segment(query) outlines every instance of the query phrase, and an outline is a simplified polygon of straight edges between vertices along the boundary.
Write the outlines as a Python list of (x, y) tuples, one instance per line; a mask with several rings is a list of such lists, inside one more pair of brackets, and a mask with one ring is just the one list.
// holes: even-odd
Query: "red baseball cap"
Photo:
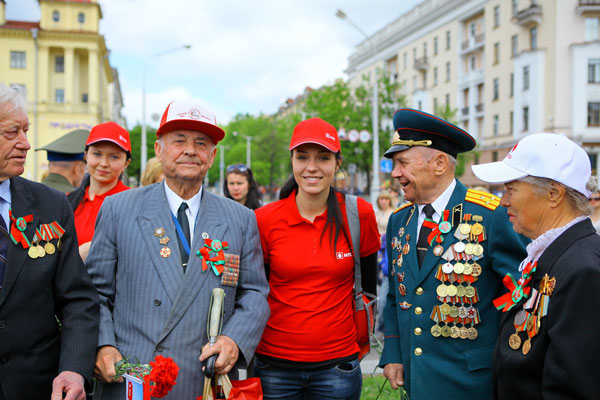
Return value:
[(131, 152), (131, 145), (129, 132), (115, 122), (110, 121), (94, 126), (91, 130), (85, 145), (86, 147), (92, 144), (102, 141), (108, 141), (114, 143), (127, 152)]
[(297, 124), (294, 130), (289, 148), (291, 150), (305, 143), (313, 143), (322, 146), (335, 153), (340, 152), (340, 143), (337, 131), (331, 124), (319, 118), (315, 117), (301, 122)]
[(178, 101), (173, 101), (167, 107), (161, 119), (159, 127), (157, 131), (157, 137), (162, 134), (178, 130), (190, 130), (202, 132), (210, 136), (213, 140), (215, 144), (224, 138), (225, 133), (217, 124), (215, 114), (200, 105), (188, 102)]

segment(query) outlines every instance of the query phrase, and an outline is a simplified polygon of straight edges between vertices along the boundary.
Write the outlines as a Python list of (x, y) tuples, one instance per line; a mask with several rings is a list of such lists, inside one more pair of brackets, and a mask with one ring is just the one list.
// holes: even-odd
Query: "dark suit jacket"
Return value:
[[(545, 274), (556, 278), (556, 286), (551, 296), (547, 315), (541, 319), (541, 327), (538, 335), (531, 340), (531, 350), (525, 356), (520, 349), (514, 350), (509, 347), (509, 336), (515, 332), (513, 321), (516, 313), (523, 308), (524, 299), (512, 309), (502, 315), (502, 323), (494, 361), (495, 399), (600, 399), (600, 390), (598, 369), (600, 357), (600, 346), (598, 342), (600, 299), (600, 239), (590, 220), (586, 219), (570, 227), (547, 248), (539, 259), (531, 286), (539, 290), (541, 280)], [(528, 337), (523, 332), (519, 334), (523, 342)]]
[[(25, 235), (30, 240), (34, 237), (35, 231), (40, 225), (57, 221), (65, 230), (62, 240), (62, 251), (36, 259), (29, 258), (26, 250), (20, 244), (9, 244), (3, 287), (0, 297), (0, 385), (7, 399), (50, 399), (53, 379), (62, 371), (77, 372), (89, 380), (93, 369), (98, 333), (98, 294), (79, 255), (72, 210), (64, 194), (37, 183), (19, 177), (11, 178), (12, 214), (18, 218), (33, 213), (33, 221), (27, 224)], [(56, 318), (62, 322), (60, 328)], [(56, 245), (57, 239), (51, 241)]]

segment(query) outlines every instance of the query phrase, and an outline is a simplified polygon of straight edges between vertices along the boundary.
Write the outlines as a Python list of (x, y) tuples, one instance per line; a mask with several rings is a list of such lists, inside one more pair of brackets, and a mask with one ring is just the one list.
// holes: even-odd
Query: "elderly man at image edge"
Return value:
[(395, 113), (393, 123), (396, 131), (390, 148), (384, 155), (395, 160), (392, 175), (402, 186), (408, 203), (396, 210), (390, 219), (386, 234), (389, 268), (389, 291), (384, 309), (385, 341), (380, 363), (393, 388), (403, 385), (412, 400), (452, 398), (489, 399), (492, 395), (492, 355), (499, 328), (499, 314), (491, 303), (498, 293), (501, 278), (509, 272), (514, 273), (525, 254), (524, 239), (513, 232), (504, 208), (498, 207), (499, 199), (489, 193), (469, 190), (455, 178), (456, 155), (475, 148), (475, 141), (467, 132), (435, 116), (414, 109), (400, 109)]
[[(215, 372), (223, 373), (244, 366), (251, 360), (269, 315), (267, 300), (268, 287), (262, 264), (262, 255), (254, 212), (232, 201), (212, 194), (202, 187), (202, 182), (215, 157), (217, 143), (225, 136), (212, 113), (198, 105), (175, 101), (169, 104), (163, 116), (158, 130), (155, 151), (163, 166), (165, 181), (114, 195), (106, 199), (100, 211), (87, 265), (100, 294), (101, 306), (100, 332), (95, 373), (103, 382), (113, 382), (114, 363), (126, 356), (147, 363), (159, 355), (172, 358), (180, 367), (177, 383), (167, 398), (192, 399), (201, 395), (204, 379), (199, 358), (203, 360), (212, 354), (220, 353), (215, 365)], [(213, 347), (207, 347), (206, 324), (212, 289), (220, 286), (226, 292), (222, 333)], [(125, 385), (118, 383), (102, 384), (102, 399), (122, 399), (125, 394)], [(207, 261), (225, 256), (225, 268)], [(224, 245), (220, 251), (217, 245), (219, 241)]]
[(90, 384), (98, 327), (98, 296), (78, 252), (72, 210), (64, 194), (40, 184), (18, 177), (23, 173), (27, 151), (31, 148), (26, 135), (29, 125), (25, 109), (25, 99), (16, 91), (0, 84), (0, 399), (14, 400), (19, 399), (62, 399), (64, 391), (68, 400), (85, 399), (84, 378)]

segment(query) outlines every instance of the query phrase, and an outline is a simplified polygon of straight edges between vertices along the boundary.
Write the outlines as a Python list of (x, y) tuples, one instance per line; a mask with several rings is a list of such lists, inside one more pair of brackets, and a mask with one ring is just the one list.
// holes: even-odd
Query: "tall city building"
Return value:
[[(6, 4), (4, 0), (0, 0), (0, 60), (0, 82), (23, 91), (27, 96), (30, 127), (29, 140), (33, 148), (41, 147), (69, 131), (80, 128), (89, 129), (96, 124), (110, 120), (125, 126), (125, 121), (121, 113), (123, 105), (117, 71), (109, 64), (109, 53), (103, 36), (99, 34), (99, 24), (102, 14), (98, 0), (40, 0), (40, 20), (36, 22), (6, 20)], [(28, 155), (24, 177), (38, 181), (47, 165), (45, 152), (35, 152), (31, 150)], [(11, 1), (8, 6), (18, 6), (18, 1)]]
[[(584, 147), (590, 157), (596, 175), (600, 158), (600, 0), (426, 0), (385, 26), (358, 45), (349, 59), (347, 70), (351, 82), (361, 82), (365, 74), (371, 74), (375, 67), (386, 72), (401, 84), (400, 92), (406, 96), (408, 106), (434, 114), (447, 105), (456, 112), (453, 120), (474, 136), (479, 144), (473, 162), (486, 162), (502, 159), (516, 142), (528, 134), (540, 132), (562, 132)], [(467, 167), (461, 180), (470, 186), (480, 183)], [(382, 116), (382, 123), (389, 123), (391, 116)]]

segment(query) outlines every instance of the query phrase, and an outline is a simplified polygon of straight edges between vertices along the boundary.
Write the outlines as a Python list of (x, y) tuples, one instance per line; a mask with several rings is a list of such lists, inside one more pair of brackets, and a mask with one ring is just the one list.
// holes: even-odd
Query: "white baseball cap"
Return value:
[(211, 137), (215, 144), (224, 138), (225, 133), (217, 124), (215, 114), (198, 104), (182, 101), (173, 101), (167, 107), (161, 119), (159, 128), (156, 133), (157, 137), (165, 133), (177, 130), (190, 130), (199, 131), (205, 133)]
[(571, 188), (583, 194), (589, 199), (591, 192), (586, 187), (591, 175), (591, 163), (588, 155), (581, 147), (569, 139), (564, 134), (544, 133), (538, 133), (529, 135), (520, 140), (509, 152), (505, 158), (501, 161), (472, 166), (473, 173), (481, 180), (491, 183), (503, 183), (521, 179), (527, 176), (531, 176), (551, 179)]

